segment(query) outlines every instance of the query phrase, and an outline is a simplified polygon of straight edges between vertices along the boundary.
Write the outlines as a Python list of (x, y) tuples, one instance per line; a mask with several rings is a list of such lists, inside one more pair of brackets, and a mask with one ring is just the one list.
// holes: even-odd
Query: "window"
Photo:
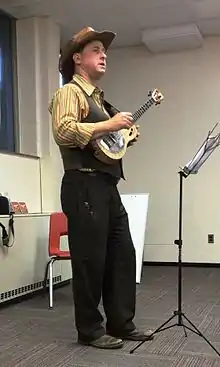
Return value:
[(14, 77), (13, 72), (14, 58), (13, 45), (15, 36), (14, 33), (15, 26), (13, 18), (6, 14), (0, 11), (0, 151), (15, 152), (16, 149), (15, 144), (14, 108)]

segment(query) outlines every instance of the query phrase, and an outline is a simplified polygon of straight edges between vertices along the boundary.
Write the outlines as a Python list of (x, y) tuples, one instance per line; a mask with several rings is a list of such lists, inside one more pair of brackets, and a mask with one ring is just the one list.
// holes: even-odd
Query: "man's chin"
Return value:
[(97, 70), (102, 73), (105, 73), (106, 69), (106, 65), (98, 65)]
[(97, 75), (97, 79), (101, 78), (105, 73), (106, 71), (106, 69), (99, 69), (101, 70), (97, 70), (96, 75)]

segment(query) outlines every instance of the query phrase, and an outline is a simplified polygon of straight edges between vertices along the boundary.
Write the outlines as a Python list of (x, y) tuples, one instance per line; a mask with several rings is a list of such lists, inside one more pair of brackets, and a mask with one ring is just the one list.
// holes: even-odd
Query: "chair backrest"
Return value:
[(49, 254), (51, 255), (56, 254), (61, 251), (60, 250), (60, 237), (67, 235), (68, 231), (67, 224), (67, 220), (66, 215), (62, 212), (55, 212), (50, 215), (50, 220), (49, 239)]

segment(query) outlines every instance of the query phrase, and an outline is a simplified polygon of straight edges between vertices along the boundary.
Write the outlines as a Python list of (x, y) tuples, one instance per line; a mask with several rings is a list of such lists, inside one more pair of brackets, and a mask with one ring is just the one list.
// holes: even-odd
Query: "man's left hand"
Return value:
[(135, 126), (137, 130), (137, 134), (135, 138), (131, 141), (129, 142), (128, 147), (131, 147), (132, 146), (137, 142), (140, 135), (139, 129), (139, 125), (135, 125)]

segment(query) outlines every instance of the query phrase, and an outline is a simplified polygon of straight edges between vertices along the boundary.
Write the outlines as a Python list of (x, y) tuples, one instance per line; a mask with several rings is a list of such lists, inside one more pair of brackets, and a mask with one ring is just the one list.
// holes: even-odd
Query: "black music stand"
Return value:
[[(214, 130), (219, 123), (217, 123), (211, 131), (210, 130), (207, 137), (191, 161), (186, 165), (178, 172), (180, 180), (179, 193), (179, 238), (173, 242), (177, 245), (179, 250), (178, 257), (178, 308), (169, 319), (156, 329), (152, 334), (153, 335), (164, 330), (170, 329), (175, 326), (179, 326), (183, 327), (186, 338), (187, 336), (186, 329), (187, 329), (198, 335), (203, 338), (216, 353), (220, 356), (220, 353), (211, 343), (200, 331), (188, 318), (183, 311), (182, 304), (182, 248), (183, 244), (182, 237), (182, 206), (183, 178), (187, 178), (191, 174), (197, 174), (199, 170), (211, 154), (220, 144), (220, 133), (214, 136), (210, 136)], [(139, 347), (147, 341), (141, 341), (133, 348), (130, 351), (131, 354)], [(173, 324), (169, 326), (165, 327), (173, 318), (177, 317), (177, 323)], [(188, 326), (184, 323), (183, 319), (187, 320), (191, 327)], [(192, 328), (193, 326), (194, 330)]]

